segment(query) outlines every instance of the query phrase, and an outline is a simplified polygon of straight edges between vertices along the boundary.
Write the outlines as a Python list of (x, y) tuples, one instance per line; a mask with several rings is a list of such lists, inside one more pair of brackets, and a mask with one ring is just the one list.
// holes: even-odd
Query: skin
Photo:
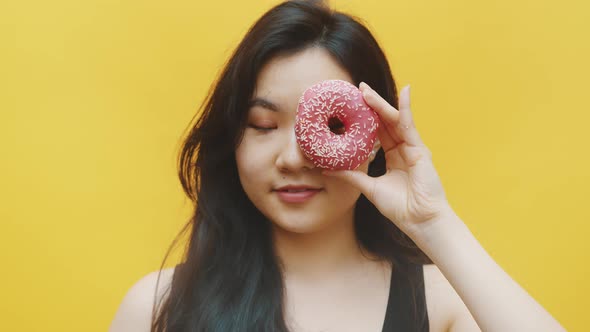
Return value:
[[(389, 292), (390, 265), (362, 252), (356, 242), (353, 227), (354, 202), (362, 193), (392, 222), (408, 235), (435, 263), (424, 267), (426, 301), (431, 331), (465, 332), (470, 331), (565, 331), (562, 326), (496, 264), (449, 205), (429, 151), (422, 141), (412, 118), (409, 86), (400, 91), (400, 110), (390, 105), (366, 84), (359, 85), (366, 103), (378, 113), (381, 123), (378, 136), (386, 155), (387, 174), (374, 179), (367, 175), (368, 162), (353, 171), (328, 172), (314, 167), (298, 148), (293, 128), (298, 98), (307, 87), (326, 79), (352, 80), (323, 49), (312, 48), (293, 55), (275, 58), (265, 66), (259, 75), (254, 96), (272, 103), (274, 107), (256, 105), (249, 110), (249, 124), (267, 129), (248, 128), (236, 151), (236, 157), (241, 184), (249, 198), (272, 223), (275, 249), (281, 261), (285, 279), (285, 314), (287, 323), (293, 332), (322, 331), (381, 331)], [(115, 316), (110, 331), (148, 331), (158, 272), (152, 272), (140, 280), (128, 291)], [(295, 204), (280, 201), (273, 189), (292, 183), (309, 185), (323, 189), (308, 202)], [(174, 274), (174, 268), (162, 270), (158, 294), (162, 294)]]
[[(236, 159), (241, 183), (247, 195), (254, 204), (273, 224), (274, 245), (283, 264), (285, 280), (287, 316), (294, 331), (317, 331), (329, 328), (336, 331), (379, 331), (384, 317), (388, 292), (383, 290), (388, 288), (390, 266), (369, 261), (358, 248), (353, 227), (353, 216), (355, 204), (360, 195), (358, 189), (339, 179), (325, 176), (304, 156), (295, 139), (294, 126), (298, 102), (303, 91), (313, 84), (329, 79), (339, 79), (351, 82), (350, 75), (336, 64), (324, 50), (314, 48), (295, 55), (275, 58), (263, 68), (259, 74), (253, 99), (266, 101), (249, 109), (248, 126), (236, 151)], [(322, 189), (308, 203), (286, 203), (280, 200), (275, 189), (288, 184), (304, 184)], [(343, 320), (341, 313), (344, 308), (358, 313), (362, 319)], [(369, 160), (358, 168), (359, 172), (367, 173)], [(324, 308), (337, 308), (332, 314)]]
[[(327, 79), (340, 79), (352, 82), (350, 75), (335, 62), (327, 52), (319, 48), (312, 48), (297, 54), (275, 58), (264, 67), (259, 74), (253, 99), (266, 101), (249, 109), (248, 126), (236, 151), (236, 159), (241, 183), (246, 193), (255, 205), (272, 223), (275, 248), (282, 263), (285, 280), (285, 306), (287, 322), (293, 331), (381, 331), (388, 297), (391, 266), (362, 251), (357, 244), (353, 226), (354, 205), (362, 191), (345, 180), (325, 175), (306, 158), (296, 143), (294, 131), (295, 118), (299, 98), (305, 89), (314, 84)], [(447, 331), (452, 319), (464, 305), (434, 266), (425, 267), (426, 290), (431, 331)], [(323, 189), (311, 201), (300, 204), (283, 203), (273, 189), (284, 185), (302, 183)], [(366, 175), (370, 160), (359, 166), (356, 172)], [(355, 312), (354, 316), (343, 316), (341, 312)], [(472, 331), (478, 330), (473, 322), (468, 328)]]
[[(262, 106), (254, 106), (249, 111), (248, 126), (236, 151), (236, 158), (240, 180), (245, 192), (257, 208), (272, 221), (274, 228), (274, 243), (288, 273), (313, 281), (315, 277), (326, 278), (360, 258), (353, 230), (353, 216), (355, 203), (360, 195), (360, 190), (339, 179), (325, 176), (304, 156), (295, 139), (294, 126), (299, 98), (306, 88), (325, 79), (339, 79), (351, 81), (349, 74), (338, 66), (323, 50), (314, 48), (297, 55), (275, 58), (262, 69), (258, 78), (253, 99), (262, 99), (276, 106), (276, 110)], [(301, 204), (282, 203), (274, 189), (290, 184), (304, 184), (322, 189), (311, 201)], [(359, 167), (360, 172), (367, 173), (368, 161)]]

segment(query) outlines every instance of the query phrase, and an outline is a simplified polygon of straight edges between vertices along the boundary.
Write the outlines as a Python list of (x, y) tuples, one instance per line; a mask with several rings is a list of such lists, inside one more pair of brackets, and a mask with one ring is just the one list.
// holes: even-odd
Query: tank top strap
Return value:
[(423, 268), (422, 264), (406, 263), (394, 264), (392, 269), (390, 289), (385, 319), (382, 332), (429, 332), (429, 325), (425, 294)]

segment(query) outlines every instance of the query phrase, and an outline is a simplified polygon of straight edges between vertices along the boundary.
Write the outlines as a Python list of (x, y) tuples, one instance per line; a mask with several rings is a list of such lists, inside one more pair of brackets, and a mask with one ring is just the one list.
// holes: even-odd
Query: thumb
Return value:
[(373, 200), (375, 183), (375, 178), (372, 177), (361, 171), (349, 170), (341, 170), (337, 171), (327, 170), (323, 170), (321, 174), (340, 179), (346, 182), (360, 190), (363, 195), (364, 195), (371, 201)]

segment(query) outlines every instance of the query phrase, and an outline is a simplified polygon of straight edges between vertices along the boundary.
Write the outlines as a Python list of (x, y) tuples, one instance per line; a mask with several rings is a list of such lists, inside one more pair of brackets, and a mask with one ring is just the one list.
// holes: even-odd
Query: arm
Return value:
[[(431, 222), (419, 232), (412, 236), (417, 245), (430, 257), (459, 295), (482, 331), (523, 331), (539, 332), (546, 331), (566, 331), (563, 327), (501, 268), (488, 254), (457, 215), (449, 209), (448, 213)], [(462, 326), (470, 326), (469, 321), (473, 319), (468, 313), (464, 312), (453, 321), (450, 331), (466, 331)]]
[[(128, 291), (124, 297), (114, 317), (110, 327), (109, 332), (150, 332), (151, 327), (152, 311), (158, 274), (157, 270), (148, 274), (135, 283)], [(158, 298), (162, 297), (171, 280), (174, 268), (170, 268), (162, 270), (158, 288)]]
[(360, 88), (367, 103), (379, 115), (380, 123), (378, 131), (379, 140), (385, 155), (386, 173), (378, 177), (370, 177), (362, 170), (322, 171), (325, 175), (338, 177), (359, 189), (378, 209), (385, 216), (412, 239), (429, 256), (464, 302), (457, 308), (454, 321), (451, 326), (451, 331), (473, 331), (473, 319), (484, 332), (519, 332), (564, 331), (563, 327), (496, 264), (450, 207), (440, 180), (432, 161), (432, 154), (422, 140), (415, 125), (410, 107), (410, 90), (408, 85), (400, 93), (399, 110), (391, 105), (365, 83), (361, 83)]

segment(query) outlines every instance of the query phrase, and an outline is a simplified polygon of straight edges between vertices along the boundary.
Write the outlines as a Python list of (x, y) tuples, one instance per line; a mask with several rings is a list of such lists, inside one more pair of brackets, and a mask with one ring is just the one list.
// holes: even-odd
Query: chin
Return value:
[(299, 234), (308, 234), (317, 232), (323, 230), (331, 225), (325, 220), (311, 220), (308, 218), (301, 217), (299, 218), (292, 218), (277, 220), (271, 220), (273, 229), (276, 231), (292, 233)]

